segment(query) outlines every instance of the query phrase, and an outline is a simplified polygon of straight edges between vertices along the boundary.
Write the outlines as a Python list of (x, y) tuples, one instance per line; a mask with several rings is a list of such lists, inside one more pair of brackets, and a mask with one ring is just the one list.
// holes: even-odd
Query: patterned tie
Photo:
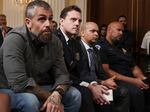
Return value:
[(94, 49), (90, 48), (88, 50), (90, 61), (89, 65), (90, 63), (90, 69), (91, 71), (95, 71), (95, 64), (94, 57), (93, 50)]
[(96, 70), (95, 65), (96, 67), (94, 57), (94, 53), (92, 48), (90, 48), (86, 51), (88, 51), (90, 60), (89, 64), (90, 66), (89, 65), (90, 69), (90, 79), (96, 81), (97, 79)]

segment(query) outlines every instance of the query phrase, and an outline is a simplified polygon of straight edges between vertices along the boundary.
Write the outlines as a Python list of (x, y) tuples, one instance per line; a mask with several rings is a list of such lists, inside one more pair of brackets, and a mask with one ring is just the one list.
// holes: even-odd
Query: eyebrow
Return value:
[[(43, 16), (47, 17), (47, 16), (43, 14), (39, 14), (38, 16)], [(53, 15), (50, 15), (50, 17), (53, 17)]]

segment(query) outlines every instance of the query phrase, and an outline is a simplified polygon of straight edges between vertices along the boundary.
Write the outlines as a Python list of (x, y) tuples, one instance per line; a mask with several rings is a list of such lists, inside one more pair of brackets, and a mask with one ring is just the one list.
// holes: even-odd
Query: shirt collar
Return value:
[(90, 49), (91, 47), (86, 43), (82, 40), (81, 40), (83, 44), (84, 45), (86, 50)]
[(60, 29), (63, 34), (65, 38), (66, 42), (68, 42), (69, 38), (61, 28)]

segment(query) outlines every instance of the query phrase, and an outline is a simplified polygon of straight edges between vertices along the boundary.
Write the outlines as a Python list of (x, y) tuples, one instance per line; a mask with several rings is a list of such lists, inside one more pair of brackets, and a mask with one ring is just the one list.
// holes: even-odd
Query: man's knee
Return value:
[(10, 110), (10, 98), (7, 94), (1, 93), (0, 94), (0, 110), (3, 112), (3, 111), (8, 112), (10, 112), (11, 108)]
[(28, 93), (17, 93), (16, 96), (18, 100), (17, 103), (18, 103), (17, 107), (21, 109), (23, 109), (24, 112), (28, 112), (26, 111), (31, 112), (38, 112), (40, 107), (40, 103), (38, 99), (34, 94)]
[(75, 101), (79, 103), (80, 101), (81, 103), (81, 93), (79, 92), (80, 91), (73, 87), (70, 87), (66, 94), (67, 95), (71, 97), (69, 98), (73, 100), (71, 101)]
[(67, 91), (63, 97), (63, 101), (62, 99), (64, 105), (67, 105), (70, 101), (70, 105), (80, 105), (81, 103), (81, 93), (79, 92), (80, 91), (73, 87), (70, 87), (68, 91)]
[(9, 102), (10, 101), (10, 97), (6, 94), (4, 93), (0, 93), (0, 98), (1, 102), (5, 103), (3, 102)]

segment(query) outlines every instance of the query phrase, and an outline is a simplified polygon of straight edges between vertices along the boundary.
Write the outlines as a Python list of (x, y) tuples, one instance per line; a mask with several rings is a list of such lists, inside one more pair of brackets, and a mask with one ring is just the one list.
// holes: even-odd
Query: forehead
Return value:
[(42, 7), (37, 7), (35, 11), (35, 16), (41, 16), (39, 15), (43, 16), (41, 15), (46, 16), (53, 16), (53, 13), (51, 8), (47, 9), (46, 9)]
[(106, 27), (101, 27), (101, 30), (106, 30), (108, 28)]
[(70, 10), (67, 14), (66, 19), (68, 17), (73, 18), (77, 18), (81, 19), (81, 13), (77, 11), (73, 10), (71, 12)]
[(122, 24), (117, 23), (119, 24), (115, 24), (111, 27), (118, 30), (123, 30), (124, 29)]
[(95, 29), (93, 30), (99, 30), (98, 25), (91, 23), (93, 24), (88, 24), (86, 25), (86, 29), (91, 30)]

